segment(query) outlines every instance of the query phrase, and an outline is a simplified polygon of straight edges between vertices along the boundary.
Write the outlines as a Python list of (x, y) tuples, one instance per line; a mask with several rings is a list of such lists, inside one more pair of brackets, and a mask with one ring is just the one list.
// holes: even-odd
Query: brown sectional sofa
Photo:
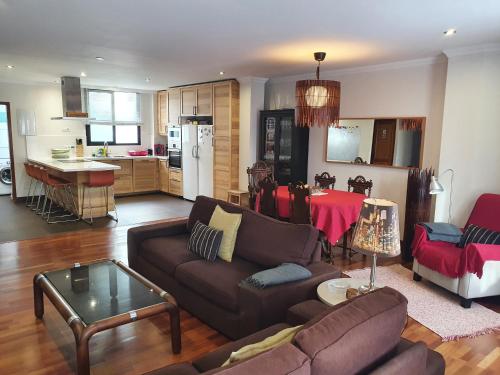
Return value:
[[(318, 230), (309, 225), (297, 225), (278, 221), (241, 207), (210, 198), (199, 196), (196, 200), (188, 219), (172, 222), (131, 228), (128, 233), (128, 265), (173, 295), (182, 307), (231, 339), (238, 339), (284, 320), (288, 308), (302, 301), (316, 297), (316, 286), (325, 280), (340, 277), (340, 271), (333, 266), (320, 261), (321, 252), (318, 240)], [(218, 203), (227, 212), (242, 213), (242, 221), (238, 233), (232, 262), (228, 263), (219, 259), (214, 262), (209, 262), (187, 251), (187, 243), (191, 229), (197, 220), (205, 224), (209, 223), (212, 213)], [(259, 271), (277, 266), (286, 262), (293, 262), (304, 266), (311, 271), (312, 277), (306, 280), (272, 287), (261, 290), (240, 283), (243, 279)]]
[(292, 374), (297, 375), (345, 375), (360, 374), (383, 375), (444, 375), (445, 364), (442, 356), (422, 343), (413, 343), (400, 337), (407, 321), (407, 301), (405, 297), (393, 289), (386, 287), (330, 308), (317, 301), (308, 301), (290, 309), (288, 317), (293, 325), (305, 323), (304, 327), (297, 333), (292, 343), (286, 344), (246, 360), (221, 368), (231, 353), (246, 345), (258, 342), (290, 326), (284, 323), (274, 325), (237, 341), (229, 343), (191, 363), (182, 363), (169, 366), (148, 373), (148, 375), (207, 375), (211, 374), (226, 375), (253, 375), (257, 374), (276, 375)]

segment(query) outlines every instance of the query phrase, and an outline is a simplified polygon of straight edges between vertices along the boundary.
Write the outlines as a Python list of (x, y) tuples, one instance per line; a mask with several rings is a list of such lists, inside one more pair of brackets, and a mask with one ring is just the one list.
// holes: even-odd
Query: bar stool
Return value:
[[(32, 199), (30, 206), (32, 210), (37, 214), (41, 214), (42, 212), (41, 208), (42, 194), (46, 197), (46, 189), (45, 184), (43, 180), (43, 173), (41, 167), (35, 166), (37, 165), (30, 164), (28, 168), (30, 169), (31, 175), (35, 182)], [(34, 199), (37, 195), (37, 200), (35, 205)], [(36, 192), (37, 186), (39, 187), (39, 193)]]
[[(45, 168), (40, 168), (40, 173), (45, 189), (45, 197), (41, 214), (49, 224), (67, 222), (71, 222), (80, 220), (77, 207), (71, 187), (73, 183), (69, 181), (50, 175)], [(51, 211), (54, 204), (59, 205), (59, 206), (55, 211)], [(49, 204), (48, 211), (45, 210), (48, 200)]]
[(24, 165), (26, 174), (28, 176), (29, 180), (29, 186), (27, 195), (26, 200), (26, 207), (31, 208), (33, 207), (35, 194), (38, 181), (34, 176), (33, 171), (33, 165), (25, 161)]
[[(88, 208), (90, 209), (90, 220), (83, 219), (83, 214), (85, 206), (85, 192), (88, 187), (89, 189), (96, 188), (102, 188), (105, 195), (106, 216), (117, 222), (118, 222), (118, 214), (114, 197), (113, 184), (114, 186), (114, 171), (97, 171), (88, 173), (88, 181), (83, 184), (82, 205), (80, 218), (89, 224), (93, 224), (93, 212), (92, 199), (89, 192), (89, 204)], [(115, 216), (112, 216), (109, 212), (108, 208), (109, 204), (109, 189), (110, 187), (113, 197), (113, 211), (115, 212)]]

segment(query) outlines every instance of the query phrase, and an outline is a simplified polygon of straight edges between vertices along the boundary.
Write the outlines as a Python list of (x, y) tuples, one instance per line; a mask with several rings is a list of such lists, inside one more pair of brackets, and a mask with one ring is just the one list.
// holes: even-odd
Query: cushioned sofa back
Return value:
[(482, 194), (477, 200), (466, 225), (473, 224), (478, 226), (487, 228), (494, 231), (500, 231), (500, 221), (499, 217), (500, 207), (500, 194), (494, 194), (489, 193), (485, 194)]
[(188, 222), (188, 230), (191, 230), (197, 220), (207, 225), (217, 204), (221, 206), (227, 212), (242, 214), (242, 221), (238, 233), (235, 248), (235, 255), (266, 267), (273, 267), (285, 262), (290, 262), (305, 265), (311, 263), (313, 254), (318, 240), (318, 230), (310, 225), (298, 225), (281, 222), (257, 213), (248, 209), (233, 205), (226, 202), (202, 196), (198, 196), (193, 206)]
[(294, 338), (294, 343), (311, 358), (311, 374), (316, 375), (325, 375), (329, 374), (342, 375), (353, 374), (368, 370), (372, 364), (394, 349), (399, 342), (401, 333), (405, 325), (407, 316), (407, 300), (403, 295), (393, 289), (387, 287), (357, 298), (339, 308), (308, 323)]

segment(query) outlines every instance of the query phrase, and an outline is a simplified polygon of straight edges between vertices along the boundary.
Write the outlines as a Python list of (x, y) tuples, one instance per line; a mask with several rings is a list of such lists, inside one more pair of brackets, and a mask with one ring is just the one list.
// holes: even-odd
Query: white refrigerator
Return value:
[(182, 159), (183, 181), (183, 198), (194, 201), (198, 195), (213, 197), (213, 125), (182, 125)]

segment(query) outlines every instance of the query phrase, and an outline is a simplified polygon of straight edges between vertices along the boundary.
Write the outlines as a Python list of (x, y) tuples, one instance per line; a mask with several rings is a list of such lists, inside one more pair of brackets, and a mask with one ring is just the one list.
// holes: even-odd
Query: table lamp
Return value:
[(352, 248), (357, 251), (363, 254), (372, 256), (372, 264), (369, 284), (359, 288), (360, 293), (365, 293), (375, 289), (376, 260), (378, 256), (383, 257), (392, 257), (397, 256), (401, 253), (400, 243), (398, 209), (398, 205), (391, 201), (383, 199), (368, 198), (364, 200), (361, 212), (356, 225), (353, 238)]

